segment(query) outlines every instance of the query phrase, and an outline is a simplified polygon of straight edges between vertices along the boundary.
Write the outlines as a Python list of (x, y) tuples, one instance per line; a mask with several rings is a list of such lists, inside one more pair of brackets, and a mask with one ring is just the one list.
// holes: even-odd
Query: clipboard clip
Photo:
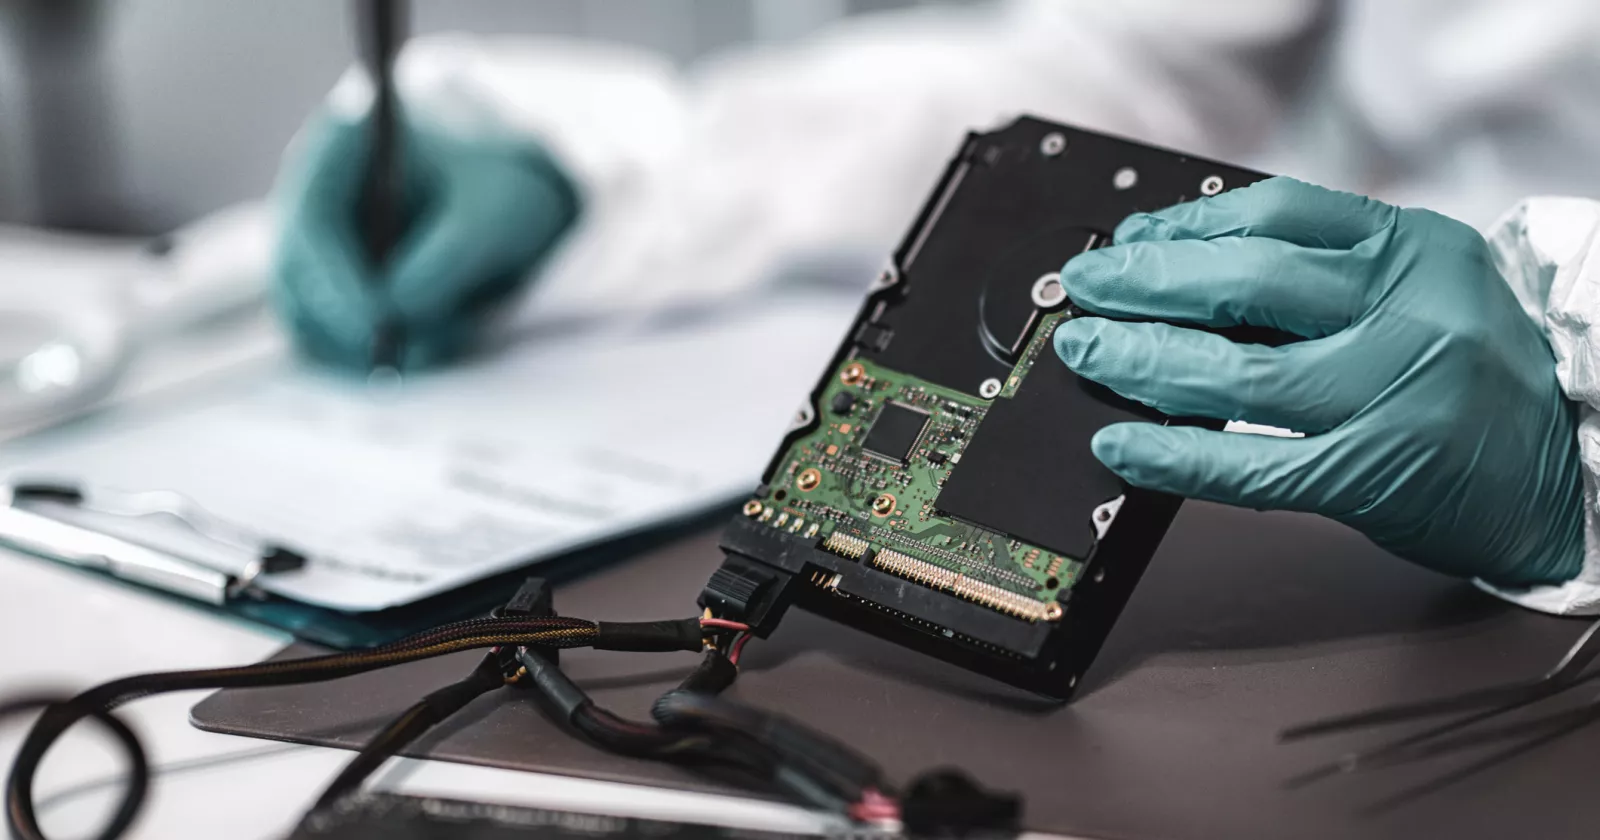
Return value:
[[(214, 514), (184, 494), (172, 490), (126, 491), (97, 488), (90, 491), (69, 482), (20, 481), (3, 488), (6, 494), (5, 506), (0, 508), (0, 543), (49, 559), (101, 571), (118, 578), (217, 606), (234, 599), (259, 594), (256, 584), (262, 576), (302, 569), (307, 563), (306, 555), (271, 541)], [(206, 539), (241, 551), (251, 558), (242, 568), (228, 569), (200, 558), (155, 549), (73, 522), (63, 521), (30, 508), (29, 503), (52, 503), (102, 515), (133, 519), (165, 515)]]

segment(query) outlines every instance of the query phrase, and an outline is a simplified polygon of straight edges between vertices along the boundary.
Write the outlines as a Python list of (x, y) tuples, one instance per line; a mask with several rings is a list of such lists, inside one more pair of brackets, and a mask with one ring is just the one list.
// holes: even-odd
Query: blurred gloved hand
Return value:
[(575, 219), (579, 205), (573, 186), (548, 156), (522, 140), (458, 137), (407, 119), (401, 140), (405, 190), (405, 227), (387, 264), (379, 271), (368, 256), (360, 213), (364, 185), (369, 169), (370, 138), (367, 123), (323, 114), (314, 117), (290, 152), (278, 184), (282, 230), (273, 269), (274, 299), (299, 348), (320, 361), (348, 369), (367, 370), (376, 325), (387, 318), (400, 329), (402, 370), (446, 363), (471, 349), (485, 318), (516, 292), (539, 261)]
[(1092, 441), (1093, 454), (1132, 485), (1241, 506), (1317, 512), (1349, 524), (1397, 555), (1440, 571), (1507, 586), (1560, 582), (1578, 574), (1583, 554), (1581, 473), (1573, 409), (1558, 386), (1552, 353), (1495, 268), (1484, 240), (1470, 227), (1441, 216), (1279, 178), (1122, 222), (1113, 246), (1081, 255), (1067, 264), (1061, 278), (1072, 299), (1087, 311), (1112, 318), (1174, 322), (1217, 328), (1246, 324), (1278, 329), (1306, 339), (1278, 347), (1242, 344), (1186, 326), (1082, 317), (1061, 325), (1055, 336), (1056, 351), (1074, 372), (1169, 414), (1241, 420), (1306, 432), (1299, 440), (1131, 422), (1104, 428)]

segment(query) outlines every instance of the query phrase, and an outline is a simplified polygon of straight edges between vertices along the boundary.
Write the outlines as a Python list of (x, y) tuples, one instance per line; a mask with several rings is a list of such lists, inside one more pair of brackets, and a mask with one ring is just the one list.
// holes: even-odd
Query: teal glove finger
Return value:
[(420, 218), (401, 245), (382, 286), (405, 323), (449, 325), (477, 317), (510, 295), (577, 217), (578, 201), (572, 185), (549, 158), (535, 150), (492, 141), (468, 142), (442, 135), (422, 134), (415, 139), (434, 171), (429, 173), (431, 185)]
[(338, 367), (362, 371), (370, 364), (375, 325), (387, 319), (400, 328), (400, 366), (410, 370), (446, 363), (471, 351), (481, 334), (483, 321), (521, 288), (533, 269), (575, 219), (579, 204), (571, 183), (539, 149), (501, 139), (460, 137), (408, 120), (401, 141), (407, 224), (393, 256), (382, 270), (372, 264), (360, 234), (360, 201), (369, 159), (367, 125), (323, 115), (313, 120), (286, 165), (278, 191), (282, 205), (280, 236), (274, 268), (274, 299), (299, 348), (312, 357)]
[(1358, 195), (1316, 188), (1294, 179), (1278, 177), (1205, 199), (1185, 203), (1153, 213), (1134, 214), (1123, 221), (1114, 232), (1115, 244), (1142, 241), (1210, 240), (1226, 237), (1262, 237), (1314, 248), (1350, 249), (1392, 224), (1398, 208)]
[(273, 271), (272, 298), (280, 317), (298, 340), (311, 327), (329, 342), (319, 346), (318, 359), (341, 366), (365, 364), (375, 333), (375, 314), (384, 304), (374, 292), (358, 255), (350, 252), (343, 239), (327, 228), (310, 226), (283, 231)]
[(1308, 440), (1212, 431), (1190, 426), (1162, 426), (1146, 423), (1120, 423), (1102, 429), (1091, 441), (1091, 451), (1106, 466), (1133, 485), (1178, 495), (1244, 507), (1319, 512), (1339, 502), (1333, 492), (1337, 484), (1326, 480), (1325, 472), (1335, 467), (1329, 439)]
[(286, 168), (278, 185), (280, 230), (272, 268), (272, 301), (299, 347), (325, 363), (352, 367), (366, 364), (382, 299), (374, 293), (367, 259), (362, 251), (353, 208), (359, 200), (362, 183), (360, 174), (365, 167), (364, 136), (358, 126), (324, 117), (310, 122), (292, 153), (294, 164)]
[[(1086, 252), (1069, 262), (1074, 303), (1092, 312), (1117, 318), (1179, 320), (1207, 327), (1260, 326), (1310, 338), (1330, 335), (1346, 327), (1365, 309), (1369, 283), (1348, 271), (1349, 251), (1304, 248), (1278, 240), (1256, 237), (1229, 237), (1210, 240), (1136, 241)], [(1285, 282), (1284, 272), (1293, 272), (1293, 282)]]
[(1353, 526), (1396, 554), (1444, 572), (1509, 585), (1560, 582), (1578, 573), (1583, 555), (1581, 466), (1577, 452), (1575, 412), (1557, 385), (1551, 351), (1497, 272), (1481, 237), (1467, 226), (1426, 211), (1406, 210), (1284, 179), (1274, 180), (1127, 221), (1118, 230), (1115, 263), (1082, 256), (1064, 267), (1061, 281), (1075, 301), (1081, 293), (1099, 312), (1217, 326), (1255, 323), (1319, 337), (1278, 348), (1244, 346), (1180, 326), (1126, 325), (1089, 317), (1065, 323), (1056, 335), (1058, 352), (1069, 367), (1134, 399), (1172, 410), (1223, 419), (1252, 419), (1309, 433), (1304, 439), (1284, 439), (1127, 423), (1103, 429), (1092, 448), (1107, 466), (1134, 485), (1240, 505), (1318, 512)]
[(1336, 426), (1351, 413), (1349, 396), (1339, 382), (1338, 367), (1324, 362), (1338, 356), (1338, 345), (1331, 342), (1302, 342), (1277, 348), (1233, 342), (1217, 334), (1160, 323), (1129, 323), (1082, 316), (1061, 325), (1054, 337), (1056, 352), (1073, 371), (1120, 394), (1171, 415), (1236, 419), (1269, 426), (1293, 425), (1301, 431), (1320, 431)]

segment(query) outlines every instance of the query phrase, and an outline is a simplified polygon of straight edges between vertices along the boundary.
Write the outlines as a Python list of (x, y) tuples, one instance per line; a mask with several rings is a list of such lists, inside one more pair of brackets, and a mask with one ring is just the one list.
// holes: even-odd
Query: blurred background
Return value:
[[(96, 490), (163, 490), (319, 559), (311, 574), (276, 581), (285, 597), (354, 614), (429, 599), (509, 568), (712, 509), (745, 494), (872, 283), (968, 130), (993, 128), (1023, 113), (1450, 214), (1486, 231), (1525, 195), (1600, 197), (1600, 4), (1592, 0), (722, 0), (413, 0), (409, 43), (395, 69), (407, 174), (400, 248), (374, 247), (366, 188), (376, 180), (370, 77), (354, 71), (360, 41), (353, 0), (0, 0), (0, 478), (44, 474)], [(116, 673), (258, 660), (280, 642), (139, 594), (85, 589), (82, 577), (0, 553), (0, 634), (49, 636), (52, 645), (0, 647), (0, 684), (90, 685)], [(283, 826), (335, 764), (311, 772), (193, 773), (140, 837), (235, 837), (240, 825)], [(166, 760), (238, 749), (187, 728), (183, 705), (152, 706)], [(105, 764), (80, 755), (59, 779), (96, 778)], [(114, 664), (90, 655), (110, 636), (125, 641)], [(572, 521), (603, 499), (617, 515)], [(74, 803), (57, 818), (95, 821)]]
[[(418, 353), (418, 369), (464, 359), (501, 312), (610, 318), (623, 308), (707, 311), (797, 279), (849, 298), (877, 272), (966, 130), (990, 128), (1025, 113), (1448, 214), (1485, 230), (1525, 195), (1600, 196), (1600, 4), (1585, 0), (1250, 0), (1203, 6), (1178, 0), (942, 0), (415, 0), (396, 75), (414, 173), (432, 173), (432, 223), (453, 226), (446, 253), (411, 282), (423, 301), (406, 316), (436, 342)], [(104, 396), (143, 352), (181, 337), (212, 316), (254, 307), (257, 329), (223, 333), (230, 353), (249, 334), (265, 342), (241, 357), (288, 348), (348, 370), (363, 368), (383, 306), (408, 307), (356, 231), (357, 201), (324, 201), (367, 157), (335, 143), (360, 131), (361, 110), (347, 108), (359, 40), (353, 3), (323, 0), (0, 0), (0, 430), (8, 401), (55, 420)], [(535, 178), (502, 154), (507, 142), (549, 164)], [(184, 371), (221, 364), (227, 353), (179, 350)], [(322, 146), (285, 154), (297, 135)], [(418, 223), (405, 241), (428, 240)]]
[[(39, 224), (71, 229), (138, 234), (160, 233), (216, 208), (261, 195), (270, 185), (286, 142), (353, 59), (352, 17), (346, 3), (318, 0), (0, 0), (0, 222)], [(912, 0), (424, 0), (414, 5), (414, 33), (454, 31), (575, 35), (639, 45), (686, 64), (706, 52), (742, 43), (789, 41), (841, 17), (909, 5)]]

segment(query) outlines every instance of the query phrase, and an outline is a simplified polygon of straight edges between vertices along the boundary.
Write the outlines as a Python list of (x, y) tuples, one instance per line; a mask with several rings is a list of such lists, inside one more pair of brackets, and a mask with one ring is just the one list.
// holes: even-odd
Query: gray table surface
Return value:
[[(1600, 799), (1588, 795), (1600, 773), (1600, 726), (1542, 743), (1518, 736), (1393, 769), (1342, 776), (1302, 789), (1287, 789), (1286, 781), (1346, 751), (1409, 731), (1415, 726), (1286, 745), (1275, 740), (1279, 729), (1311, 718), (1481, 686), (1540, 673), (1584, 629), (1584, 622), (1536, 615), (1390, 557), (1353, 532), (1315, 516), (1245, 511), (1191, 502), (1184, 509), (1073, 705), (1057, 706), (809, 615), (793, 612), (771, 640), (751, 644), (744, 674), (729, 696), (803, 719), (873, 755), (899, 780), (938, 765), (959, 765), (989, 783), (1026, 793), (1028, 828), (1063, 834), (1108, 838), (1593, 837), (1600, 833)], [(470, 653), (315, 686), (220, 693), (196, 706), (192, 720), (203, 729), (349, 747), (430, 689), (464, 675), (476, 659)], [(417, 756), (702, 790), (727, 790), (687, 772), (603, 754), (555, 730), (526, 697), (509, 690), (483, 697), (410, 751)], [(719, 558), (713, 533), (672, 544), (574, 583), (558, 591), (558, 608), (565, 613), (604, 620), (682, 616)], [(578, 651), (564, 654), (563, 665), (611, 709), (638, 717), (695, 662), (694, 655), (639, 655)], [(1526, 720), (1590, 699), (1591, 689), (1517, 719)]]

